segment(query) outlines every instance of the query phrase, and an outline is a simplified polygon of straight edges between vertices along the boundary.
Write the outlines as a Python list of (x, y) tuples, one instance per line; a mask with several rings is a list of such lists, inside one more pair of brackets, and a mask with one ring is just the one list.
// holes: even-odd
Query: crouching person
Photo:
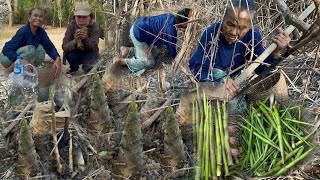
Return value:
[(68, 26), (64, 37), (62, 46), (63, 52), (64, 65), (67, 59), (68, 63), (69, 61), (70, 69), (67, 73), (68, 77), (74, 75), (77, 71), (80, 65), (82, 64), (82, 68), (85, 72), (89, 72), (92, 68), (96, 62), (99, 55), (99, 46), (98, 48), (100, 33), (100, 28), (98, 23), (94, 21), (94, 17), (92, 11), (91, 13), (92, 8), (88, 2), (78, 2), (75, 6), (75, 11), (73, 20)]
[(44, 29), (41, 27), (44, 21), (45, 16), (43, 10), (39, 8), (34, 8), (29, 11), (28, 23), (20, 28), (10, 41), (6, 42), (4, 46), (0, 55), (0, 61), (3, 67), (6, 68), (5, 73), (8, 74), (12, 72), (13, 70), (14, 63), (18, 56), (22, 56), (22, 64), (31, 64), (35, 65), (40, 63), (45, 60), (45, 55), (46, 53), (55, 61), (54, 64), (56, 71), (52, 76), (58, 77), (61, 71), (61, 61), (60, 56), (57, 51)]

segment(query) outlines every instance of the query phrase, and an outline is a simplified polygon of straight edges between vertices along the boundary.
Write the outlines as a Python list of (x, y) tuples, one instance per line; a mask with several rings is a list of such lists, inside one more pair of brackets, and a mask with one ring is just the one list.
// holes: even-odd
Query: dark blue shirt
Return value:
[(18, 48), (28, 45), (33, 45), (36, 49), (40, 43), (41, 44), (48, 55), (54, 60), (56, 60), (56, 59), (59, 55), (55, 47), (49, 38), (47, 34), (43, 28), (39, 27), (35, 35), (33, 35), (30, 27), (29, 23), (20, 28), (10, 41), (6, 42), (2, 50), (2, 54), (6, 56), (12, 61), (14, 62), (18, 56), (16, 52)]
[[(208, 76), (211, 61), (212, 68), (216, 68), (224, 71), (228, 73), (233, 70), (237, 70), (229, 76), (233, 77), (239, 74), (243, 68), (238, 69), (241, 65), (245, 64), (247, 60), (250, 60), (252, 44), (252, 29), (249, 30), (243, 38), (235, 43), (228, 44), (222, 34), (219, 30), (220, 23), (217, 22), (207, 28), (202, 35), (200, 42), (196, 51), (193, 55), (189, 62), (189, 68), (200, 82), (211, 81), (219, 81), (210, 75)], [(254, 51), (253, 60), (254, 60), (265, 51), (261, 43), (262, 37), (258, 29), (254, 28)], [(276, 60), (270, 55), (264, 62), (270, 64)], [(266, 67), (261, 65), (255, 71), (258, 75)], [(219, 32), (216, 42), (215, 40), (218, 30)], [(217, 51), (213, 54), (212, 51)]]
[(177, 31), (175, 26), (174, 28), (175, 22), (175, 18), (173, 14), (161, 14), (163, 15), (154, 16), (139, 18), (139, 19), (135, 21), (133, 31), (135, 37), (138, 41), (143, 42), (144, 42), (150, 45), (153, 44), (159, 47), (163, 45), (166, 45), (168, 51), (170, 55), (170, 56), (174, 58), (177, 54), (176, 48), (177, 36)]

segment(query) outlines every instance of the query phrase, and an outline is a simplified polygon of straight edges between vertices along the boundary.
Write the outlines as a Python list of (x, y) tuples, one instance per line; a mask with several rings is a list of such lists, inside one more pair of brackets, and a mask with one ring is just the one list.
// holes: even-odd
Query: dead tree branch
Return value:
[(146, 129), (147, 128), (163, 113), (167, 106), (169, 106), (174, 98), (176, 97), (176, 95), (172, 95), (160, 108), (157, 112), (153, 114), (150, 118), (143, 122), (142, 123), (142, 129)]
[(275, 0), (275, 2), (277, 5), (280, 11), (282, 12), (286, 22), (289, 24), (294, 26), (305, 34), (307, 33), (309, 28), (310, 28), (310, 25), (306, 23), (302, 20), (298, 18), (299, 17), (292, 12), (291, 12), (289, 8), (284, 1), (285, 0)]

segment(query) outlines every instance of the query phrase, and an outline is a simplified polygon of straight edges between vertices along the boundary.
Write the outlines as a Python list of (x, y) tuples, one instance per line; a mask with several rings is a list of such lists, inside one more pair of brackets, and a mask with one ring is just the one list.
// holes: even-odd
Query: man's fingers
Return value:
[(238, 127), (235, 125), (231, 125), (233, 126), (228, 126), (228, 132), (230, 133), (234, 133), (238, 132)]
[(234, 137), (229, 137), (229, 143), (233, 145), (238, 145), (239, 143), (239, 142), (238, 138)]
[(238, 149), (231, 149), (231, 154), (234, 158), (235, 157), (239, 156), (240, 153)]
[(276, 38), (271, 38), (272, 41), (279, 46), (280, 44), (281, 46), (281, 42)]
[(61, 72), (61, 66), (60, 68), (58, 67), (57, 66), (56, 71), (54, 76), (55, 78), (59, 77), (59, 76)]

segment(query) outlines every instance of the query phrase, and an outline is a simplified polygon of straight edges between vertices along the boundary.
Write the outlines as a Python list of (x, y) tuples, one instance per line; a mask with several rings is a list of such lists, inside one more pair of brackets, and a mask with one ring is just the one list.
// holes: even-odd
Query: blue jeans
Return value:
[(89, 72), (92, 68), (96, 62), (99, 55), (97, 52), (89, 51), (83, 51), (76, 49), (78, 50), (69, 51), (71, 52), (66, 53), (66, 58), (70, 65), (70, 72), (77, 71), (79, 67), (82, 63), (82, 68), (85, 72)]

